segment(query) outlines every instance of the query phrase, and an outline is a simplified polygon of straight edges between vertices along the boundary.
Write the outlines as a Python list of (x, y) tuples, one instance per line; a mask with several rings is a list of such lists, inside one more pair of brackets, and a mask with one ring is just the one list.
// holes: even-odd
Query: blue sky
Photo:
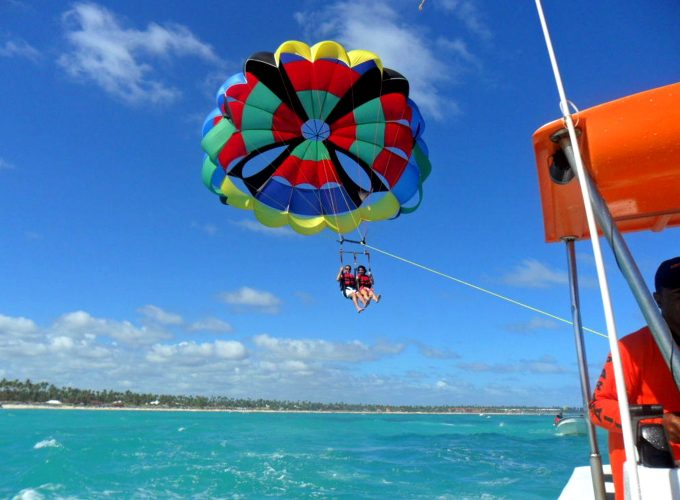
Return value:
[[(371, 262), (383, 300), (358, 316), (333, 281), (339, 265), (336, 236), (328, 231), (309, 238), (260, 226), (249, 212), (223, 206), (201, 183), (201, 124), (214, 105), (214, 92), (255, 51), (274, 51), (284, 40), (297, 39), (311, 44), (326, 39), (379, 53), (385, 65), (404, 73), (428, 125), (424, 136), (433, 166), (420, 210), (398, 219), (366, 226), (371, 245), (563, 317), (570, 316), (564, 246), (545, 243), (531, 140), (533, 131), (559, 115), (558, 99), (533, 2), (427, 0), (421, 13), (415, 0), (371, 1), (141, 2), (73, 3), (0, 0), (0, 110), (0, 376), (92, 388), (298, 400), (423, 404), (571, 405), (580, 401), (572, 328), (375, 252)], [(581, 109), (678, 80), (680, 72), (680, 6), (675, 2), (579, 2), (546, 2), (545, 8), (569, 98)], [(678, 254), (678, 232), (631, 234), (628, 241), (649, 283), (659, 261)], [(586, 326), (605, 330), (589, 242), (577, 244)], [(606, 250), (618, 329), (624, 333), (640, 328), (642, 319)], [(585, 334), (592, 377), (597, 375), (608, 350), (606, 339)]]

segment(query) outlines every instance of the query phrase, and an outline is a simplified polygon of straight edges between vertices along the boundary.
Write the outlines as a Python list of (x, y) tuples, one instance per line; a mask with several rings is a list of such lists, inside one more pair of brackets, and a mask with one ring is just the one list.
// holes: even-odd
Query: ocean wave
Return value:
[(41, 500), (46, 498), (36, 490), (31, 488), (27, 488), (22, 490), (16, 495), (11, 500)]
[(60, 448), (63, 446), (55, 439), (48, 439), (40, 441), (33, 446), (34, 449), (51, 448)]
[(35, 488), (25, 488), (20, 491), (16, 495), (12, 497), (12, 500), (42, 500), (47, 497), (41, 493), (40, 489), (41, 490), (47, 493), (48, 497), (52, 498), (56, 493), (58, 491), (64, 486), (60, 484), (51, 483), (47, 483)]

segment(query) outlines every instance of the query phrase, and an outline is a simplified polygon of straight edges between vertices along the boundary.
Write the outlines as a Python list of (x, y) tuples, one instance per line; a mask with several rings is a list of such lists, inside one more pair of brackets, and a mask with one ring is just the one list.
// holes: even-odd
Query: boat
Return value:
[(557, 435), (565, 436), (568, 435), (585, 435), (587, 432), (587, 423), (584, 416), (580, 415), (581, 416), (569, 416), (561, 418), (555, 425), (555, 430)]
[[(662, 408), (657, 405), (635, 406), (628, 403), (618, 347), (618, 339), (599, 236), (610, 245), (621, 274), (633, 294), (663, 358), (680, 390), (680, 353), (623, 237), (624, 233), (647, 230), (657, 232), (680, 226), (680, 82), (617, 99), (573, 114), (564, 88), (540, 2), (536, 3), (560, 99), (561, 117), (540, 128), (532, 135), (541, 196), (545, 238), (548, 243), (563, 242), (566, 247), (572, 317), (583, 404), (588, 409), (591, 395), (580, 309), (575, 241), (590, 240), (597, 271), (619, 399), (619, 405), (626, 460), (623, 466), (623, 496), (627, 499), (680, 499), (680, 470), (674, 463), (663, 427), (643, 424), (640, 420), (661, 416)], [(563, 500), (611, 499), (614, 491), (608, 466), (603, 466), (594, 425), (584, 419), (590, 447), (589, 465), (575, 468), (559, 498)], [(659, 462), (649, 461), (647, 451), (650, 444), (665, 458)]]

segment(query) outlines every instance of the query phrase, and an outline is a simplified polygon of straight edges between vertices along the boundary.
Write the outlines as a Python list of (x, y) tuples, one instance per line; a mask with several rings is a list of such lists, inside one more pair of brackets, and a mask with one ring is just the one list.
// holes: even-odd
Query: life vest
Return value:
[(356, 279), (354, 275), (350, 272), (349, 273), (343, 272), (341, 275), (340, 282), (342, 290), (343, 289), (350, 287), (352, 288), (356, 288)]
[(371, 276), (368, 275), (364, 273), (365, 274), (360, 274), (357, 278), (359, 286), (360, 287), (371, 288), (372, 286), (372, 280)]

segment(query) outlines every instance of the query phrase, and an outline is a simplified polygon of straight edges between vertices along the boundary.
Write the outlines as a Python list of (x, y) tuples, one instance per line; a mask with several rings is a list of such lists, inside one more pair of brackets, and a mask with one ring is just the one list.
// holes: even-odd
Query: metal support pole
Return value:
[[(665, 362), (673, 376), (676, 386), (680, 391), (680, 352), (665, 321), (662, 316), (634, 260), (626, 243), (617, 227), (609, 210), (599, 191), (587, 172), (583, 172), (589, 187), (591, 203), (599, 226), (610, 245), (622, 274), (626, 280), (645, 318)], [(567, 158), (572, 169), (575, 169), (575, 160), (571, 142), (566, 130), (562, 130), (553, 136), (559, 143)], [(598, 236), (591, 235), (591, 239)]]
[[(591, 393), (581, 319), (577, 269), (576, 264), (574, 238), (563, 238), (566, 244), (569, 276), (572, 318), (580, 377), (583, 407), (587, 415)], [(594, 426), (588, 417), (587, 422), (587, 428), (590, 445), (590, 465), (594, 496), (596, 500), (605, 500), (606, 496), (604, 476), (602, 468), (602, 462)]]

